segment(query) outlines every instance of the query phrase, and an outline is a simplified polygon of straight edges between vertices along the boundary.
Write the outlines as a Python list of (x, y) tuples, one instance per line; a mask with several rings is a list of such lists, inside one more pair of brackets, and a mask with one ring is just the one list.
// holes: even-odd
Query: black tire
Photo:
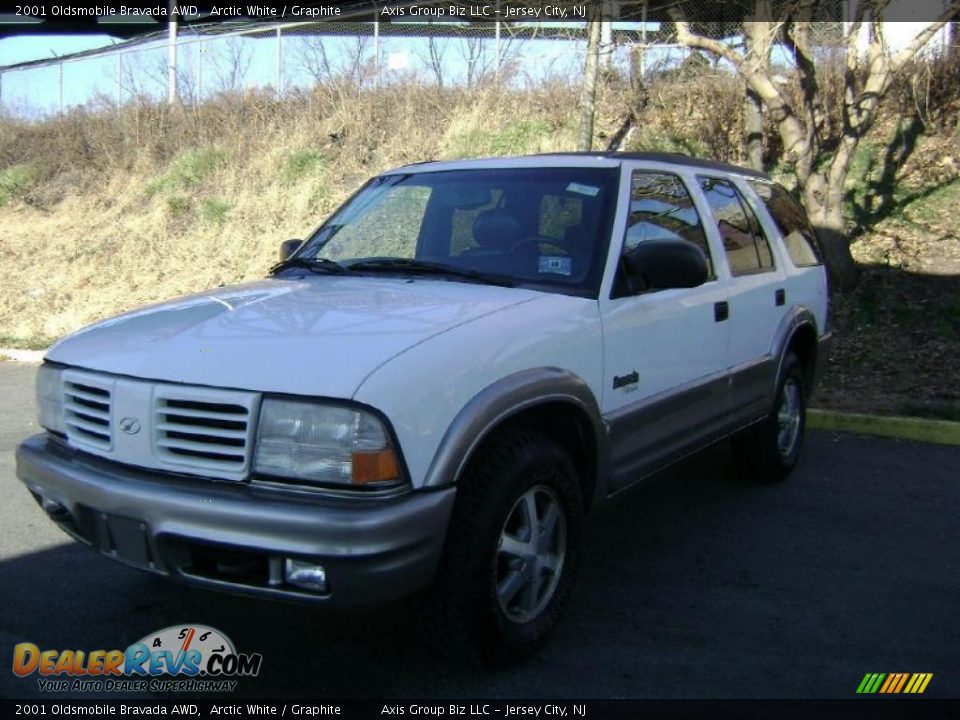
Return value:
[[(738, 473), (750, 481), (771, 483), (785, 479), (795, 467), (800, 456), (805, 430), (807, 389), (802, 365), (796, 355), (789, 353), (784, 359), (777, 385), (771, 412), (762, 422), (735, 438), (733, 445)], [(795, 406), (789, 407), (791, 397)]]
[[(530, 430), (499, 433), (484, 444), (459, 482), (457, 498), (438, 575), (422, 607), (421, 624), (426, 640), (438, 653), (495, 666), (509, 665), (539, 649), (557, 624), (571, 594), (579, 558), (582, 512), (582, 502), (573, 464), (563, 450), (545, 434)], [(554, 517), (551, 507), (557, 509), (550, 533), (530, 537), (543, 519), (545, 525)], [(534, 553), (522, 560), (511, 552), (521, 547)], [(544, 516), (530, 521), (529, 507), (532, 501), (535, 516)], [(516, 538), (527, 539), (513, 545)]]

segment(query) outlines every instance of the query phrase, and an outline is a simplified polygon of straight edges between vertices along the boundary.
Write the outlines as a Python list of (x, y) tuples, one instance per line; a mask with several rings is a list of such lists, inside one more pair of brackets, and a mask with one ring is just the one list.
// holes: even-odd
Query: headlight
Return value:
[(48, 365), (42, 365), (39, 369), (36, 380), (36, 398), (38, 410), (38, 419), (39, 425), (52, 432), (66, 434), (66, 428), (64, 420), (62, 384), (62, 370)]
[(293, 478), (312, 483), (373, 486), (395, 483), (401, 479), (400, 465), (386, 429), (379, 419), (365, 411), (349, 407), (292, 400), (264, 398), (261, 404), (258, 437), (255, 453), (254, 472), (263, 474)]

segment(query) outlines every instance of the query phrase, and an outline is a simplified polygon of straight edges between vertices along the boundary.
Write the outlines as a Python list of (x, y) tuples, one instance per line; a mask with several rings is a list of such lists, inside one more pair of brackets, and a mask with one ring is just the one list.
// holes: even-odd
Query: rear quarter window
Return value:
[(798, 201), (784, 188), (779, 184), (750, 180), (750, 185), (761, 199), (783, 238), (784, 245), (793, 264), (797, 267), (807, 267), (821, 265), (823, 256), (815, 233), (810, 224), (805, 211)]

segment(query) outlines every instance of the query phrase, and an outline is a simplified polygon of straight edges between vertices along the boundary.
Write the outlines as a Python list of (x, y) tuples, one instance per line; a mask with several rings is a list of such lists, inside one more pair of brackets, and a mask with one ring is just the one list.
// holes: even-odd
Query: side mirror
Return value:
[(632, 290), (653, 290), (696, 287), (706, 282), (708, 275), (706, 258), (701, 248), (688, 241), (676, 239), (652, 239), (639, 243), (623, 256), (623, 266)]
[(279, 253), (280, 257), (280, 261), (285, 261), (297, 251), (303, 243), (303, 240), (299, 239), (290, 239), (285, 241), (281, 244)]

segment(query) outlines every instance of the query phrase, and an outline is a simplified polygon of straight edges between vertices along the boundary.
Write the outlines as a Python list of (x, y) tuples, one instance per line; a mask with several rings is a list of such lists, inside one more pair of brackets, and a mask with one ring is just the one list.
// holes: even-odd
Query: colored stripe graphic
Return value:
[(867, 673), (863, 677), (856, 690), (856, 694), (923, 694), (933, 677), (933, 673)]

